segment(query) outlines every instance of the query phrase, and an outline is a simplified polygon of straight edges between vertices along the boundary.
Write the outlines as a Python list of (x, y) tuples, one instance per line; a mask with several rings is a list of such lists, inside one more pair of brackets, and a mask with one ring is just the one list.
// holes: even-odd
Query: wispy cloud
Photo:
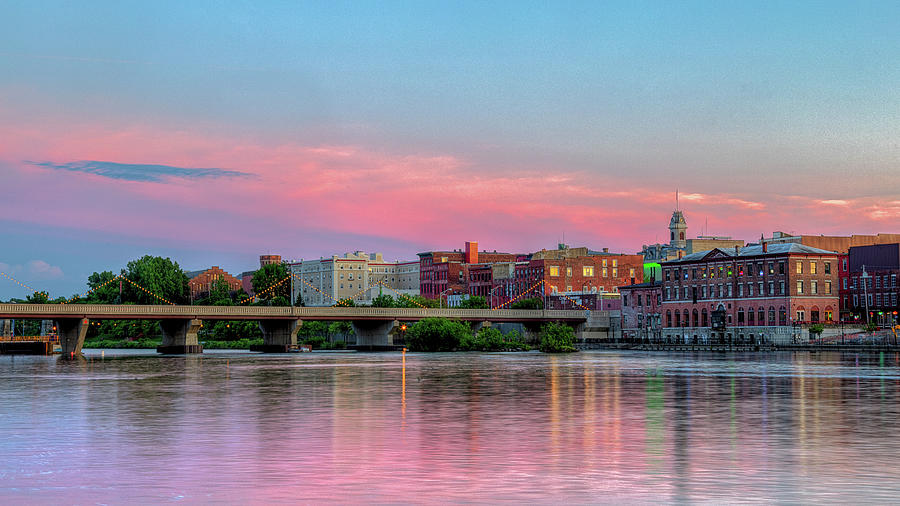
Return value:
[(254, 177), (254, 174), (239, 171), (217, 168), (190, 168), (153, 164), (130, 164), (102, 161), (78, 161), (60, 164), (49, 162), (25, 162), (32, 165), (45, 168), (98, 175), (113, 179), (143, 182), (162, 182), (168, 178), (200, 179), (211, 178), (243, 178)]

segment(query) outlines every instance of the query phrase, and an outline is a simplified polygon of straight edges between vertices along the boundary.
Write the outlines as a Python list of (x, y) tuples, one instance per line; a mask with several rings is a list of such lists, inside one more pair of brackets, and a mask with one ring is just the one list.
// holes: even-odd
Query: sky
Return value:
[[(0, 271), (27, 286), (59, 296), (83, 292), (90, 272), (122, 269), (128, 261), (149, 254), (170, 257), (188, 271), (217, 265), (235, 274), (256, 268), (260, 253), (305, 260), (352, 251), (382, 252), (390, 260), (412, 260), (421, 251), (461, 248), (470, 239), (489, 251), (530, 252), (564, 243), (633, 254), (643, 245), (665, 241), (677, 189), (691, 237), (704, 233), (754, 240), (777, 231), (812, 234), (900, 233), (900, 2), (723, 2), (331, 1), (53, 2), (36, 0), (5, 3), (0, 21)], [(0, 275), (0, 299), (26, 296), (30, 291)]]

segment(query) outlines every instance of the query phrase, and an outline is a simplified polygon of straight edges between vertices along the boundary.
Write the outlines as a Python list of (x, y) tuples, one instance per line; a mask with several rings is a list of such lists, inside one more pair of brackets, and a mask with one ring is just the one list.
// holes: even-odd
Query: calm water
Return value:
[(561, 357), (538, 354), (407, 354), (405, 368), (400, 354), (326, 354), (262, 355), (217, 351), (189, 357), (159, 357), (148, 352), (89, 350), (85, 360), (72, 363), (49, 357), (0, 356), (0, 503), (110, 503), (205, 502), (248, 503), (295, 502), (578, 502), (895, 502), (900, 492), (900, 437), (897, 426), (900, 395), (900, 357), (896, 356), (794, 353), (741, 355), (586, 352)]

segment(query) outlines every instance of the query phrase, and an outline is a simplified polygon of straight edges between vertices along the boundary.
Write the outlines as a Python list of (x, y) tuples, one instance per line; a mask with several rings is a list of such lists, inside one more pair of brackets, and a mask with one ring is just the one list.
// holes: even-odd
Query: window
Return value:
[(588, 277), (593, 277), (594, 275), (594, 267), (592, 266), (584, 266), (583, 269), (583, 276)]
[(623, 295), (622, 298), (622, 302), (623, 306), (628, 306), (628, 297), (627, 295)]
[(842, 269), (843, 271), (847, 271), (848, 267), (847, 264), (849, 259), (845, 258), (843, 259), (842, 260)]
[(831, 263), (829, 262), (824, 262), (824, 273), (827, 274), (831, 274)]
[(796, 313), (796, 320), (797, 322), (801, 322), (805, 321), (805, 311), (799, 309)]
[(828, 280), (826, 280), (825, 283), (825, 294), (832, 294), (832, 282)]
[(854, 307), (858, 307), (859, 305), (858, 295), (854, 293), (853, 298), (853, 305)]
[(607, 259), (603, 259), (602, 262), (602, 267), (607, 267), (607, 261), (608, 263)]
[(780, 281), (779, 286), (779, 294), (781, 295), (785, 295), (785, 283), (784, 281)]
[(635, 269), (633, 268), (629, 268), (629, 278), (634, 278), (635, 276)]
[(797, 282), (796, 289), (796, 293), (799, 294), (803, 294), (804, 285), (802, 280), (798, 280)]
[(797, 261), (796, 264), (796, 273), (798, 274), (802, 274), (803, 272), (803, 266), (801, 261)]
[(817, 280), (811, 280), (810, 287), (810, 293), (814, 295), (818, 294), (818, 289)]
[(830, 310), (826, 310), (825, 313), (825, 321), (833, 321), (833, 312)]
[(602, 277), (606, 278), (607, 276), (608, 278), (608, 269), (605, 267), (603, 267), (602, 270)]
[(550, 266), (549, 269), (549, 275), (552, 277), (558, 277), (559, 275), (559, 267), (557, 266)]
[(614, 267), (612, 270), (612, 276), (615, 278), (619, 277), (618, 276), (618, 269)]
[(817, 263), (814, 261), (810, 261), (810, 274), (817, 274)]
[[(636, 297), (637, 297), (637, 306), (642, 306), (642, 297), (639, 293)], [(624, 296), (622, 297), (626, 297), (628, 296)]]
[(571, 277), (572, 275), (572, 268), (570, 267), (566, 267), (566, 275), (567, 277)]
[(670, 271), (671, 270), (667, 269), (665, 271), (665, 279), (666, 281), (670, 281)]
[(753, 283), (747, 283), (747, 295), (750, 297), (754, 296), (753, 295)]
[(849, 289), (848, 288), (847, 278), (843, 278), (842, 283), (842, 288), (845, 290)]
[(779, 274), (784, 274), (785, 272), (785, 263), (784, 261), (780, 261), (779, 264)]
[[(774, 266), (773, 262), (769, 262), (768, 265), (768, 271), (770, 275), (773, 274), (774, 274)], [(762, 276), (762, 273), (761, 274)]]
[(774, 288), (774, 282), (772, 281), (771, 280), (768, 284), (768, 292), (769, 296), (775, 295)]

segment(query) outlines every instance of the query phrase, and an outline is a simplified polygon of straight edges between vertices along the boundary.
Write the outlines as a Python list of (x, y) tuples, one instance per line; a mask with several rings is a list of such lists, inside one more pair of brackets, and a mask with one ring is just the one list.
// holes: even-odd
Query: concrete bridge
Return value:
[(610, 324), (611, 311), (532, 310), (444, 309), (345, 307), (272, 307), (248, 306), (125, 305), (42, 304), (0, 304), (0, 319), (46, 319), (55, 321), (62, 351), (66, 356), (80, 353), (91, 320), (159, 320), (162, 336), (161, 353), (198, 353), (202, 351), (197, 335), (202, 320), (257, 320), (263, 334), (264, 344), (262, 351), (283, 352), (297, 344), (297, 334), (303, 321), (350, 321), (357, 337), (357, 344), (367, 346), (388, 346), (393, 344), (393, 335), (401, 322), (412, 322), (431, 317), (438, 317), (471, 322), (478, 326), (506, 322), (523, 324), (527, 339), (535, 336), (541, 325), (552, 321), (568, 324), (574, 328), (579, 339), (587, 334), (596, 337), (607, 334)]

